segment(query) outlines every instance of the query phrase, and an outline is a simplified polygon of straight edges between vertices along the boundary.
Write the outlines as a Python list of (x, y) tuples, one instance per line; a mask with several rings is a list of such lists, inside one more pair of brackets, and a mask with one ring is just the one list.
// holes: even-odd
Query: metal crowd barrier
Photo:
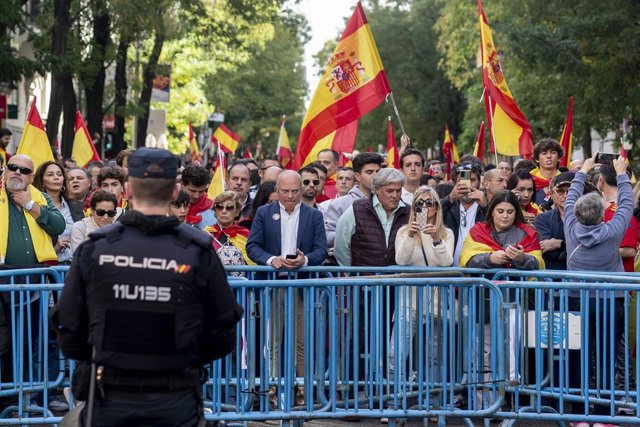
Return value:
[[(235, 351), (227, 357), (208, 366), (209, 379), (203, 387), (207, 419), (231, 422), (282, 420), (282, 424), (301, 424), (306, 420), (363, 417), (387, 420), (391, 426), (413, 417), (443, 425), (448, 417), (460, 417), (470, 426), (473, 419), (579, 421), (640, 424), (640, 413), (637, 407), (639, 362), (633, 357), (640, 341), (634, 297), (640, 286), (640, 276), (617, 274), (604, 275), (568, 272), (387, 267), (372, 272), (370, 268), (319, 267), (284, 273), (265, 267), (236, 267), (229, 271), (231, 284), (246, 313), (238, 327)], [(1, 425), (56, 424), (63, 414), (47, 411), (47, 404), (69, 384), (70, 363), (62, 359), (49, 336), (46, 313), (60, 290), (66, 267), (44, 269), (0, 271), (0, 299), (3, 303), (0, 331), (11, 341), (10, 347), (0, 346), (3, 355), (10, 354), (11, 366), (0, 365)]]

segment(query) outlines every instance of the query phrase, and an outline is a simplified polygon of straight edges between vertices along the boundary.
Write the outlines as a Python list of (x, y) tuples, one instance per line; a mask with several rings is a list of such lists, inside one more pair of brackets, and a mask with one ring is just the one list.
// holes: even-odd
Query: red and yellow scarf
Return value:
[(219, 224), (215, 224), (212, 226), (205, 227), (204, 230), (209, 233), (216, 239), (219, 241), (225, 240), (221, 237), (226, 236), (228, 241), (236, 247), (241, 252), (244, 259), (248, 265), (257, 265), (249, 259), (246, 250), (246, 246), (249, 235), (249, 230), (246, 228), (235, 224), (225, 228), (222, 228)]
[[(475, 224), (465, 239), (460, 257), (460, 266), (465, 268), (471, 258), (476, 255), (484, 253), (492, 253), (496, 251), (505, 249), (491, 236), (492, 228), (489, 222), (481, 222)], [(525, 232), (525, 237), (517, 244), (522, 245), (525, 253), (534, 256), (538, 261), (539, 265), (539, 269), (544, 269), (545, 265), (536, 232), (533, 228), (525, 224), (515, 224), (514, 226), (519, 228)], [(511, 268), (511, 263), (505, 263), (504, 268)]]

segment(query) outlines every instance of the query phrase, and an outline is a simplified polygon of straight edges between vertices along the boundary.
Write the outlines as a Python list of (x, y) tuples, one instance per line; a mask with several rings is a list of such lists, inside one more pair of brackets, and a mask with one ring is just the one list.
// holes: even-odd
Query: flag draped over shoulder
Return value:
[(218, 143), (218, 151), (214, 174), (211, 182), (209, 186), (207, 196), (210, 200), (214, 200), (219, 194), (225, 191), (226, 169), (226, 160), (224, 151), (221, 149), (221, 145), (222, 144)]
[(396, 140), (394, 135), (391, 121), (391, 117), (388, 117), (388, 129), (387, 152), (387, 166), (392, 167), (398, 169), (400, 168), (399, 156), (399, 152)]
[(101, 160), (90, 137), (89, 133), (81, 113), (78, 111), (76, 112), (75, 131), (72, 150), (72, 157), (76, 162), (79, 167), (84, 168), (92, 161), (99, 161)]
[[(354, 11), (324, 71), (310, 104), (302, 124), (294, 161), (294, 168), (299, 168), (305, 164), (315, 145), (331, 134), (364, 116), (380, 104), (391, 91), (370, 27), (361, 4), (358, 2)], [(334, 140), (343, 141), (339, 134)], [(341, 152), (335, 145), (329, 147)], [(353, 152), (351, 147), (344, 152)]]
[(453, 165), (457, 164), (460, 160), (456, 145), (449, 131), (448, 126), (445, 126), (445, 135), (443, 144), (442, 151), (446, 159), (446, 178), (449, 179), (451, 175), (451, 172)]
[(484, 122), (481, 122), (474, 149), (473, 155), (482, 161), (485, 148), (485, 129)]
[(532, 129), (526, 118), (518, 107), (508, 87), (501, 65), (498, 53), (493, 41), (491, 29), (484, 13), (481, 0), (478, 0), (478, 5), (481, 41), (482, 65), (482, 73), (485, 90), (484, 95), (485, 106), (488, 125), (493, 145), (497, 153), (508, 156), (521, 156), (526, 159), (531, 159), (533, 152)]
[(289, 169), (291, 165), (292, 155), (290, 143), (286, 129), (285, 125), (286, 121), (286, 116), (283, 115), (280, 130), (276, 152), (279, 162), (284, 169)]
[(53, 153), (39, 113), (36, 106), (36, 98), (34, 97), (32, 101), (19, 145), (16, 154), (23, 154), (28, 156), (33, 162), (36, 169), (43, 163), (47, 161), (54, 161)]
[(564, 152), (563, 156), (560, 160), (559, 166), (567, 167), (571, 161), (572, 149), (573, 131), (572, 127), (573, 103), (573, 97), (570, 98), (569, 106), (566, 119), (560, 141), (562, 147)]
[(225, 235), (230, 243), (240, 251), (245, 261), (249, 265), (257, 265), (247, 256), (246, 247), (249, 235), (249, 231), (247, 228), (234, 224), (222, 229), (219, 224), (215, 224), (215, 225), (204, 228), (204, 231), (213, 235), (217, 241), (222, 241)]
[[(477, 223), (473, 226), (465, 239), (460, 257), (460, 267), (466, 267), (469, 261), (473, 256), (484, 253), (492, 253), (499, 250), (505, 249), (498, 244), (491, 234), (492, 228), (488, 221)], [(525, 254), (534, 256), (538, 260), (540, 270), (545, 269), (545, 264), (542, 257), (542, 253), (535, 229), (524, 224), (515, 224), (514, 227), (518, 227), (525, 232), (525, 237), (517, 244), (522, 245)], [(504, 268), (511, 268), (510, 263), (506, 263)]]
[(212, 136), (212, 142), (216, 143), (217, 141), (219, 144), (221, 149), (226, 153), (233, 154), (237, 150), (241, 137), (236, 134), (223, 124), (220, 124)]
[(190, 155), (190, 159), (191, 163), (201, 162), (202, 160), (200, 152), (191, 121), (188, 125), (189, 129), (189, 137)]

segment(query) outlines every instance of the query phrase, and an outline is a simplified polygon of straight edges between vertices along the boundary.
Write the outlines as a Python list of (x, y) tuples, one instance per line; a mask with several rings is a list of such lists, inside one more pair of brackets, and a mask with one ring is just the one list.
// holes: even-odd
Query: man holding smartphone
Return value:
[[(463, 243), (469, 231), (475, 223), (484, 219), (484, 210), (487, 204), (487, 199), (483, 191), (480, 190), (480, 177), (482, 173), (482, 167), (480, 163), (462, 162), (452, 169), (452, 178), (456, 184), (449, 195), (442, 200), (443, 218), (445, 226), (453, 231), (455, 240), (454, 261), (453, 265), (458, 266)], [(468, 182), (462, 179), (462, 176), (468, 176)], [(462, 175), (462, 171), (467, 171), (463, 174)]]

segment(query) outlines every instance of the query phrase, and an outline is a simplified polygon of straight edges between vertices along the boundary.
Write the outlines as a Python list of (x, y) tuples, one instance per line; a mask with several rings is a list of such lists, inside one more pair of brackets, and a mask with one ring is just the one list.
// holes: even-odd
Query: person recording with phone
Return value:
[(441, 205), (444, 225), (448, 228), (452, 230), (454, 237), (454, 258), (453, 265), (458, 266), (463, 243), (468, 233), (477, 222), (483, 220), (487, 199), (484, 193), (480, 188), (480, 180), (482, 172), (482, 164), (474, 162), (463, 162), (452, 168), (452, 179), (456, 184), (447, 198), (442, 198)]
[[(440, 200), (435, 190), (425, 186), (420, 186), (413, 195), (413, 203), (410, 210), (408, 224), (400, 228), (396, 236), (395, 245), (396, 250), (395, 256), (397, 265), (444, 267), (452, 266), (455, 237), (451, 229), (444, 226)], [(399, 366), (404, 366), (417, 326), (417, 301), (418, 295), (416, 287), (403, 287), (400, 292), (399, 310), (396, 314), (397, 319), (392, 330), (389, 354), (389, 365), (392, 373), (394, 370), (396, 353), (402, 358)], [(400, 323), (404, 328), (399, 341), (399, 349), (395, 349), (395, 337), (399, 332)], [(435, 295), (437, 300), (437, 289), (434, 288)], [(421, 298), (425, 298), (426, 294), (421, 294)], [(425, 301), (423, 307), (428, 307)]]

